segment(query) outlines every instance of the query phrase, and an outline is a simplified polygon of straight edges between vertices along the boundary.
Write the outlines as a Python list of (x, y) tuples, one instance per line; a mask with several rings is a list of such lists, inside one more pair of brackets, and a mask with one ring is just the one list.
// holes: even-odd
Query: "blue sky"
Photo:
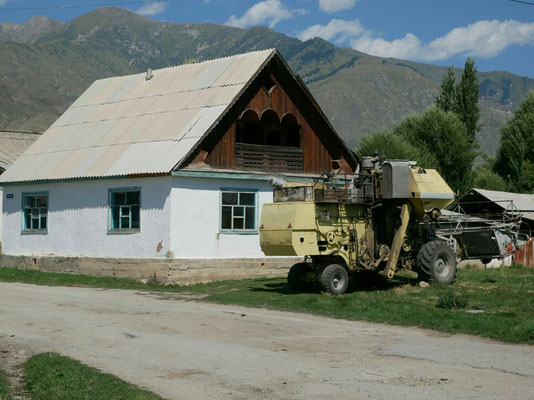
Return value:
[(38, 14), (64, 21), (68, 21), (101, 5), (115, 4), (155, 19), (173, 22), (211, 22), (245, 28), (256, 25), (265, 25), (284, 34), (304, 40), (317, 36), (325, 39), (337, 45), (351, 47), (371, 54), (443, 65), (463, 66), (467, 56), (473, 57), (480, 71), (505, 70), (520, 75), (534, 77), (534, 0), (524, 0), (532, 5), (506, 0), (259, 0), (199, 0), (195, 1), (169, 0), (163, 2), (126, 0), (0, 0), (0, 21), (8, 21), (19, 24)]

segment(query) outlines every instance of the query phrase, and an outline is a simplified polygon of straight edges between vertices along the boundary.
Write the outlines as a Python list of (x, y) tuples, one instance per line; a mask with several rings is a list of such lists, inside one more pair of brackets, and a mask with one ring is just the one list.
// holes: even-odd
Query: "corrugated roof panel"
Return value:
[(193, 102), (196, 97), (199, 96), (199, 91), (193, 91), (189, 92), (185, 92), (177, 94), (169, 95), (172, 97), (172, 101), (168, 102), (168, 107), (172, 110), (188, 109)]
[(115, 103), (115, 107), (111, 112), (108, 117), (109, 119), (126, 118), (134, 116), (146, 114), (148, 109), (151, 105), (157, 101), (158, 98), (150, 97), (148, 98), (143, 98), (136, 100), (131, 100), (123, 101)]
[(60, 117), (52, 127), (63, 126), (77, 124), (87, 121), (91, 120), (94, 118), (93, 114), (100, 110), (95, 106), (86, 106), (84, 107), (74, 108), (70, 108), (62, 115)]
[(179, 66), (179, 72), (175, 79), (169, 80), (168, 84), (170, 85), (168, 87), (165, 91), (165, 93), (170, 93), (190, 91), (192, 82), (194, 82), (202, 73), (204, 66), (204, 62), (199, 64), (190, 64)]
[[(163, 142), (156, 142), (138, 143), (130, 145), (127, 149), (121, 156), (117, 158), (117, 162), (112, 166), (108, 172), (109, 175), (123, 175), (148, 173), (162, 173), (169, 172), (173, 167), (161, 166), (157, 167), (162, 154), (166, 153), (168, 148), (173, 145), (173, 141), (165, 141)], [(139, 161), (141, 160), (145, 161), (142, 163)]]
[(83, 159), (87, 153), (91, 152), (91, 148), (86, 148), (68, 152), (66, 152), (54, 155), (54, 157), (60, 155), (67, 155), (58, 164), (56, 168), (46, 175), (48, 179), (60, 179), (65, 177), (69, 175)]
[(21, 132), (0, 132), (0, 167), (5, 169), (9, 166), (23, 153), (32, 145), (39, 136), (38, 134), (25, 133)]
[(162, 152), (159, 160), (157, 160), (157, 163), (154, 167), (154, 169), (159, 170), (163, 170), (170, 171), (176, 165), (186, 156), (196, 143), (198, 141), (195, 139), (185, 139), (178, 142), (169, 142), (174, 145), (168, 147), (166, 152)]
[(78, 143), (69, 141), (69, 138), (74, 137), (78, 138), (78, 133), (82, 134), (86, 132), (88, 127), (84, 123), (79, 125), (63, 126), (59, 126), (51, 130), (51, 134), (46, 136), (38, 145), (31, 150), (31, 153), (47, 153), (67, 150), (78, 147)]
[(130, 126), (130, 127), (121, 137), (118, 143), (131, 143), (142, 142), (147, 141), (146, 136), (157, 119), (160, 114), (150, 114), (135, 118), (136, 122)]
[(146, 113), (166, 112), (175, 109), (172, 105), (177, 95), (168, 94), (166, 95), (158, 96), (156, 101), (150, 105), (146, 111), (148, 112)]
[(69, 169), (65, 168), (63, 171), (64, 176), (68, 178), (81, 177), (90, 177), (87, 172), (95, 165), (102, 156), (108, 149), (108, 147), (97, 147), (91, 148), (87, 152), (86, 149), (75, 150), (79, 155), (79, 161), (74, 167)]
[(192, 98), (187, 106), (189, 108), (203, 108), (229, 104), (238, 92), (241, 87), (231, 86), (229, 87), (214, 87), (195, 91), (196, 95)]
[(115, 79), (111, 79), (108, 85), (104, 89), (104, 90), (95, 97), (92, 104), (108, 103), (117, 101), (125, 94), (126, 89), (136, 84), (140, 77), (134, 75), (132, 76), (125, 76), (119, 77)]
[(26, 180), (25, 175), (25, 170), (29, 168), (32, 161), (38, 158), (35, 156), (27, 156), (23, 154), (9, 166), (6, 170), (0, 177), (2, 182), (13, 182), (21, 180)]
[(191, 125), (189, 129), (185, 132), (181, 139), (190, 139), (195, 138), (197, 139), (203, 136), (206, 132), (216, 121), (221, 114), (226, 108), (228, 106), (219, 106), (217, 107), (205, 108), (201, 110), (195, 118), (195, 123)]
[(32, 155), (30, 162), (28, 166), (31, 170), (35, 171), (35, 175), (30, 175), (25, 168), (26, 179), (30, 178), (31, 180), (35, 176), (41, 179), (46, 179), (50, 176), (53, 171), (57, 169), (64, 159), (68, 158), (69, 152), (56, 152), (54, 153), (50, 153), (40, 154), (36, 157)]
[(94, 103), (93, 99), (99, 94), (108, 83), (109, 79), (102, 79), (96, 81), (86, 89), (86, 91), (72, 104), (70, 108), (82, 106)]
[(138, 118), (123, 118), (116, 120), (116, 123), (111, 131), (108, 132), (108, 134), (101, 138), (98, 145), (103, 146), (107, 146), (111, 145), (126, 142), (122, 138), (128, 131), (136, 122)]
[[(41, 147), (32, 149), (32, 152), (39, 153), (48, 153), (62, 151), (67, 151), (92, 145), (92, 137), (93, 133), (96, 128), (94, 124), (88, 124), (82, 124), (58, 127), (53, 129), (54, 135), (47, 136), (47, 140), (43, 141)], [(74, 142), (71, 138), (77, 138)]]
[(221, 74), (218, 79), (213, 82), (213, 85), (217, 86), (224, 85), (230, 85), (247, 82), (255, 73), (265, 61), (266, 59), (275, 50), (268, 50), (250, 54), (246, 56), (238, 56), (233, 60), (232, 65)]
[(179, 135), (193, 117), (198, 113), (198, 109), (190, 109), (188, 110), (179, 110), (171, 112), (158, 114), (158, 116), (153, 125), (147, 133), (145, 137), (148, 140), (166, 140), (173, 139), (177, 140), (181, 135)]
[(120, 159), (130, 146), (127, 144), (123, 145), (119, 145), (109, 146), (104, 147), (105, 150), (94, 164), (87, 170), (86, 174), (89, 176), (104, 176), (109, 175), (109, 172), (117, 162), (118, 159)]
[(109, 119), (114, 110), (121, 105), (121, 103), (114, 102), (112, 103), (107, 103), (99, 105), (94, 105), (82, 107), (81, 109), (93, 109), (95, 110), (89, 117), (85, 119), (85, 122), (91, 122), (100, 121), (104, 120)]
[(30, 148), (19, 161), (15, 161), (0, 178), (4, 182), (84, 177), (158, 173), (169, 172), (199, 141), (217, 121), (272, 51), (264, 51), (153, 71), (150, 81), (145, 81), (145, 73), (96, 81)]
[(114, 102), (124, 98), (126, 98), (126, 93), (132, 88), (138, 85), (140, 77), (137, 75), (131, 75), (122, 78), (120, 85), (109, 97), (105, 99), (105, 102)]
[(132, 75), (132, 79), (134, 84), (127, 89), (123, 94), (122, 99), (133, 99), (143, 97), (145, 97), (146, 93), (149, 89), (151, 82), (150, 80), (148, 81), (145, 80), (146, 72), (143, 73)]
[(206, 88), (211, 86), (231, 64), (233, 60), (233, 56), (228, 58), (220, 59), (215, 61), (211, 63), (206, 63), (205, 67), (202, 73), (191, 83), (190, 90), (196, 90)]
[(83, 124), (85, 127), (83, 131), (78, 132), (77, 136), (79, 139), (76, 144), (77, 144), (76, 148), (82, 148), (95, 146), (99, 146), (103, 138), (113, 131), (119, 120), (107, 120), (105, 121), (98, 121), (93, 123), (87, 124)]
[(148, 90), (142, 96), (155, 96), (167, 93), (169, 92), (169, 84), (175, 79), (177, 79), (176, 74), (171, 68), (166, 68), (154, 71), (153, 72), (153, 77), (149, 81), (145, 82), (148, 83)]
[(522, 194), (506, 192), (488, 190), (475, 188), (476, 189), (471, 189), (479, 193), (488, 199), (495, 202), (502, 202), (500, 206), (505, 208), (508, 206), (503, 202), (509, 201), (513, 201), (515, 206), (518, 210), (525, 211), (534, 211), (534, 194)]
[[(47, 142), (47, 141), (44, 137), (44, 135), (42, 135), (23, 153), (26, 154), (30, 154), (39, 153), (44, 146), (46, 146)], [(58, 133), (58, 129), (59, 130), (63, 128), (50, 128), (46, 131), (47, 135), (52, 136), (52, 137)]]
[(100, 89), (100, 90), (92, 94), (92, 96), (85, 101), (83, 105), (90, 105), (103, 104), (107, 102), (107, 99), (111, 97), (120, 86), (124, 77), (118, 77), (116, 78), (103, 80), (104, 84)]

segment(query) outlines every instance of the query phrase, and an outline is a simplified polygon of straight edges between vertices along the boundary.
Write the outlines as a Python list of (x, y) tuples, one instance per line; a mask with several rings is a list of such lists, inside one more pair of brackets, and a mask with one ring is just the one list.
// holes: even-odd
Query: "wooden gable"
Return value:
[(356, 166), (356, 160), (329, 124), (321, 110), (302, 82), (292, 74), (281, 56), (275, 55), (240, 96), (231, 109), (183, 165), (189, 168), (204, 168), (256, 172), (270, 172), (314, 174), (321, 174), (337, 169), (346, 173), (353, 173)]

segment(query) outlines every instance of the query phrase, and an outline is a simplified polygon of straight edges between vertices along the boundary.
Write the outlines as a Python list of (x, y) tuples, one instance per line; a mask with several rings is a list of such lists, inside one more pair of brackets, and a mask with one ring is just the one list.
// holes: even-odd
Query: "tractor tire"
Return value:
[(421, 280), (428, 280), (432, 283), (445, 284), (451, 284), (455, 277), (457, 265), (457, 263), (455, 255), (453, 251), (444, 241), (438, 240), (434, 240), (423, 245), (420, 250), (417, 257), (417, 265), (419, 273), (418, 275)]
[(347, 289), (348, 285), (348, 276), (347, 272), (345, 268), (338, 264), (331, 264), (326, 267), (322, 272), (321, 277), (321, 283), (324, 290), (329, 293), (335, 295), (340, 295), (344, 294)]
[(311, 284), (305, 281), (306, 274), (312, 271), (311, 266), (307, 263), (304, 262), (293, 265), (289, 270), (287, 279), (289, 288), (292, 292), (298, 293), (305, 292), (310, 290)]

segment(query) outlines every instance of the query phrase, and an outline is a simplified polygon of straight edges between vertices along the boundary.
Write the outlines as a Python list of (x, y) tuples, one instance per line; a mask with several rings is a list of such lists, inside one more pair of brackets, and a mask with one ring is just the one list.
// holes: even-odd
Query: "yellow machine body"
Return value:
[[(400, 170), (402, 178), (397, 179), (393, 173), (385, 179), (381, 169), (371, 169), (365, 177), (358, 176), (358, 182), (345, 176), (341, 182), (328, 184), (323, 182), (307, 183), (286, 183), (274, 190), (275, 202), (263, 205), (260, 221), (260, 244), (263, 252), (269, 256), (304, 256), (314, 258), (314, 263), (327, 264), (335, 257), (349, 270), (366, 269), (376, 269), (380, 266), (385, 266), (386, 275), (392, 278), (403, 247), (409, 222), (426, 218), (432, 212), (448, 205), (454, 200), (454, 193), (437, 171), (409, 166)], [(385, 184), (398, 185), (397, 181), (406, 183), (406, 187), (385, 190)], [(402, 198), (394, 198), (395, 193), (401, 193)]]
[(438, 171), (432, 169), (410, 168), (410, 201), (418, 218), (422, 219), (425, 213), (434, 210), (439, 210), (443, 209), (454, 201), (454, 193), (447, 183), (441, 176)]

